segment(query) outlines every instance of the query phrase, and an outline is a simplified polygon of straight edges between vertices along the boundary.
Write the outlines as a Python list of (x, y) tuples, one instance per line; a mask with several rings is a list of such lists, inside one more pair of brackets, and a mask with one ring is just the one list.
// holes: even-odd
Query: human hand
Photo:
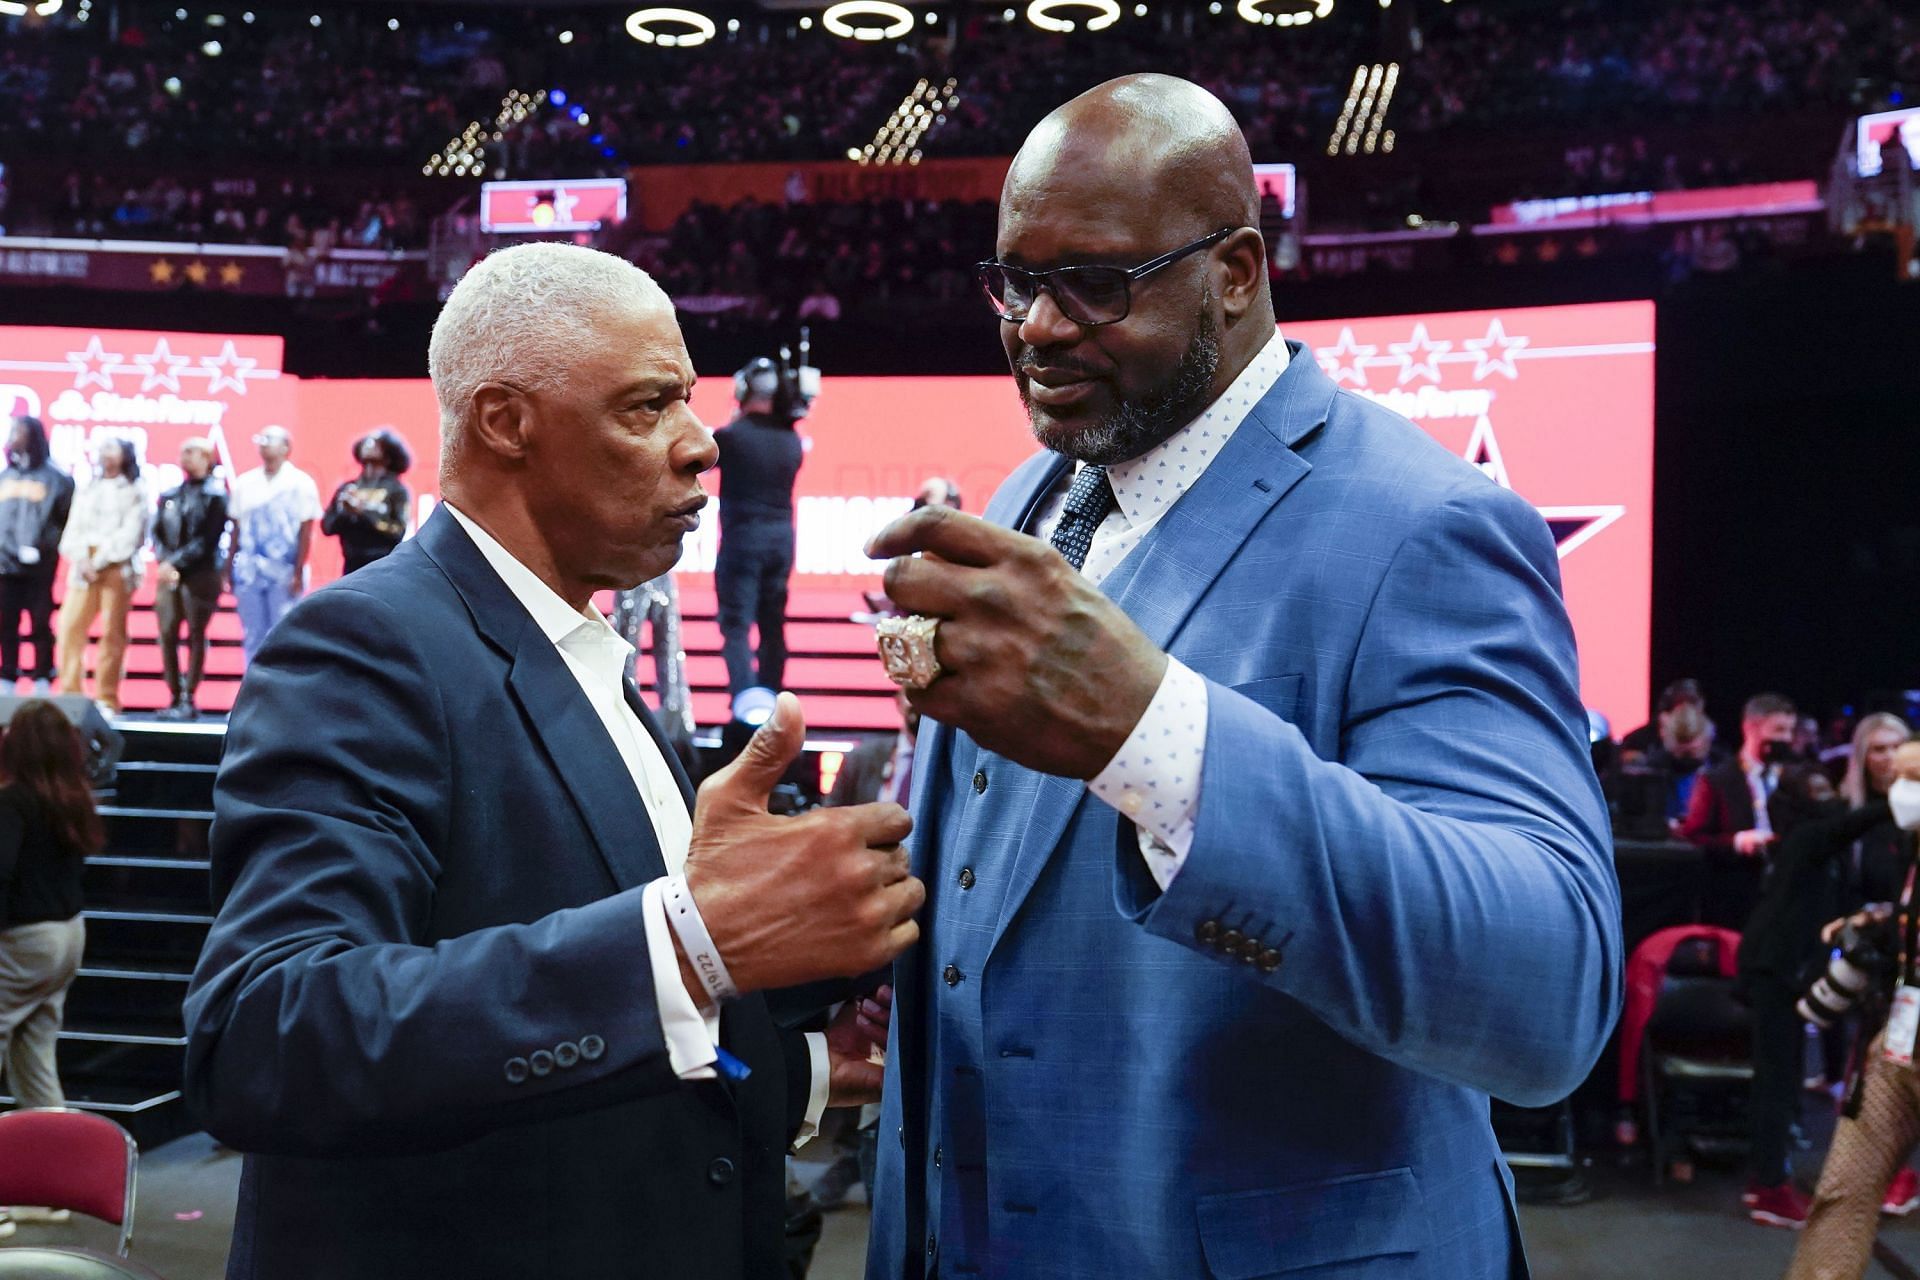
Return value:
[(908, 873), (908, 856), (900, 844), (913, 828), (906, 811), (894, 803), (822, 808), (789, 818), (768, 813), (768, 797), (804, 743), (804, 722), (798, 698), (782, 692), (772, 718), (760, 728), (737, 760), (708, 779), (700, 788), (685, 873), (688, 887), (738, 991), (743, 992), (865, 974), (886, 965), (920, 936), (913, 916), (925, 900), (924, 885)]
[(1757, 829), (1738, 832), (1734, 837), (1734, 848), (1736, 853), (1745, 856), (1757, 856), (1778, 839), (1773, 832), (1763, 832)]
[(908, 690), (908, 698), (921, 713), (967, 732), (983, 747), (1029, 768), (1064, 777), (1092, 779), (1112, 760), (1146, 710), (1165, 674), (1167, 658), (1125, 613), (1045, 542), (940, 505), (911, 512), (876, 535), (866, 549), (874, 558), (893, 557), (885, 572), (886, 594), (902, 612), (941, 619), (934, 646), (943, 672), (924, 690)]
[(883, 985), (871, 996), (847, 1002), (830, 1023), (826, 1034), (830, 1065), (829, 1106), (856, 1106), (879, 1101), (884, 1073), (884, 1061), (876, 1061), (875, 1049), (884, 1052), (890, 1020), (892, 987)]
[(160, 585), (169, 587), (176, 585), (180, 578), (179, 569), (170, 563), (162, 562), (157, 568), (157, 580)]

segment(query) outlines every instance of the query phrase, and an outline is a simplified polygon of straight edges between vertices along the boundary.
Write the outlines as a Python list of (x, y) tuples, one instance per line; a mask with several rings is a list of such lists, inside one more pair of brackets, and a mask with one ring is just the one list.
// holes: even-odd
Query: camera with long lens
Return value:
[(1889, 920), (1860, 923), (1849, 921), (1840, 931), (1828, 966), (1796, 1004), (1796, 1011), (1803, 1019), (1824, 1030), (1846, 1015), (1874, 983), (1890, 974), (1896, 962), (1893, 952), (1894, 930)]
[(821, 371), (810, 363), (811, 349), (809, 329), (803, 326), (800, 331), (797, 357), (793, 348), (782, 345), (778, 358), (756, 357), (735, 374), (735, 398), (743, 404), (751, 398), (764, 397), (771, 402), (771, 416), (790, 424), (807, 416), (821, 389)]

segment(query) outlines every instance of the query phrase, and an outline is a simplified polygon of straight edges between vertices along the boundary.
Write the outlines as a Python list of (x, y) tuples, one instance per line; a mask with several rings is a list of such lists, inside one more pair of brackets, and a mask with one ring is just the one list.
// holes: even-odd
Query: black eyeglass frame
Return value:
[[(976, 273), (996, 314), (1003, 321), (1023, 324), (1030, 314), (1031, 301), (1026, 311), (1017, 314), (1004, 307), (992, 286), (993, 273), (1023, 277), (1033, 282), (1032, 296), (1035, 301), (1042, 290), (1052, 295), (1063, 316), (1084, 329), (1122, 322), (1131, 314), (1132, 284), (1218, 242), (1241, 228), (1227, 225), (1188, 244), (1131, 268), (1099, 264), (1076, 265), (1035, 272), (989, 259), (976, 264)], [(1120, 315), (1108, 320), (1089, 321), (1076, 316), (1069, 308), (1055, 282), (1085, 272), (1118, 273), (1122, 283), (1123, 305)]]

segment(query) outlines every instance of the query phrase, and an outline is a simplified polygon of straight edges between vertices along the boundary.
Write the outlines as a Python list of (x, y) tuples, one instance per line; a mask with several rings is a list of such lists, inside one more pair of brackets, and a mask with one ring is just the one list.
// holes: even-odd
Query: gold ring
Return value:
[(912, 690), (926, 689), (941, 673), (942, 669), (935, 652), (935, 639), (940, 620), (920, 615), (882, 618), (877, 625), (877, 648), (888, 678), (900, 687)]

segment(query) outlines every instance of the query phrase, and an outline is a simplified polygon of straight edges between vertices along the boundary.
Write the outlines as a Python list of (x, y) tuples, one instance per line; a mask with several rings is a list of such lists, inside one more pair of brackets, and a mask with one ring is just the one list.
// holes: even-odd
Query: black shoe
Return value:
[(192, 721), (197, 719), (197, 710), (191, 699), (183, 695), (170, 707), (159, 712), (157, 718), (170, 721)]

